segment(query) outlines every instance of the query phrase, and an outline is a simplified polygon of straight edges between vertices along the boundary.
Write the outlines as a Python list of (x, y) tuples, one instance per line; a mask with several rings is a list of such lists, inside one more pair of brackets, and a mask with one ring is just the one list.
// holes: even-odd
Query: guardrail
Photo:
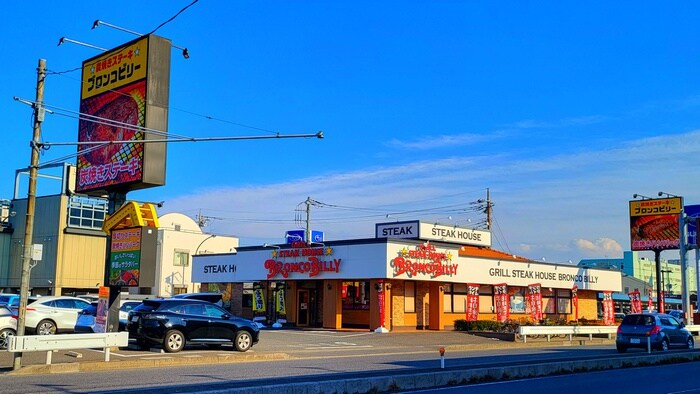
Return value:
[[(580, 326), (573, 325), (569, 326), (520, 326), (518, 333), (526, 344), (527, 340), (527, 336), (546, 336), (547, 341), (551, 341), (551, 337), (556, 336), (568, 336), (569, 341), (572, 341), (574, 336), (588, 335), (590, 341), (593, 339), (593, 335), (606, 335), (610, 339), (617, 331), (617, 325), (611, 326)], [(695, 335), (700, 335), (700, 325), (688, 325), (684, 327)]]
[(22, 352), (47, 351), (46, 364), (51, 364), (51, 354), (55, 350), (102, 348), (105, 354), (105, 361), (108, 362), (110, 358), (110, 348), (115, 347), (123, 347), (128, 346), (128, 332), (111, 332), (107, 333), (66, 334), (52, 335), (43, 335), (13, 336), (9, 338), (7, 350), (10, 352)]

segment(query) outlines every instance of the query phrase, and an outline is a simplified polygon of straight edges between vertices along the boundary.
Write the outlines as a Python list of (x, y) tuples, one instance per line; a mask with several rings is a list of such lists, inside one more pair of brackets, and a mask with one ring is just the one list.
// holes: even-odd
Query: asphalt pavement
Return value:
[(499, 340), (457, 331), (421, 331), (378, 333), (359, 330), (284, 329), (262, 329), (259, 342), (246, 353), (237, 352), (230, 345), (212, 349), (202, 346), (190, 346), (178, 353), (165, 353), (158, 345), (148, 350), (140, 350), (133, 346), (110, 349), (109, 362), (105, 362), (105, 352), (101, 349), (78, 349), (67, 351), (53, 351), (50, 356), (51, 364), (47, 365), (47, 352), (26, 352), (21, 355), (21, 368), (14, 371), (14, 353), (0, 351), (0, 374), (25, 374), (93, 371), (120, 368), (143, 368), (169, 366), (278, 360), (321, 356), (325, 354), (381, 352), (394, 351), (435, 352), (437, 358), (441, 347), (447, 352), (458, 350), (554, 346), (583, 346), (587, 344), (615, 343), (610, 339), (596, 338), (591, 342), (586, 336), (572, 340), (558, 338), (548, 341), (544, 338), (534, 339), (529, 338), (527, 343)]

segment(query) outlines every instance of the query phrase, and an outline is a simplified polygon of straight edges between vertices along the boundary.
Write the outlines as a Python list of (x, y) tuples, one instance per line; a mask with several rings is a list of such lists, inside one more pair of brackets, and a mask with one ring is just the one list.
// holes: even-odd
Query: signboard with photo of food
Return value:
[(141, 141), (166, 139), (171, 45), (169, 41), (160, 37), (149, 35), (137, 39), (112, 50), (83, 62), (78, 140), (76, 192), (103, 194), (110, 191), (126, 192), (132, 190), (163, 185), (165, 180), (165, 160), (166, 146), (164, 142), (145, 143)]
[(680, 232), (679, 219), (682, 213), (682, 202), (680, 197), (671, 198), (639, 200), (629, 201), (630, 213), (631, 251), (655, 250), (678, 249), (680, 245)]

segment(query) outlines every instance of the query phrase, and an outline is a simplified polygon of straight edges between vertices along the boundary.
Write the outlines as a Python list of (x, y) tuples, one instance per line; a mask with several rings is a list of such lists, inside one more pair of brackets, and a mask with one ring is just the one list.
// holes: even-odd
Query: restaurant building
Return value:
[(280, 321), (289, 325), (331, 328), (365, 328), (376, 331), (411, 329), (441, 330), (452, 327), (456, 319), (533, 321), (544, 318), (569, 320), (597, 318), (597, 296), (599, 292), (620, 292), (622, 275), (617, 271), (538, 262), (492, 249), (490, 232), (417, 221), (379, 223), (375, 227), (375, 238), (318, 242), (298, 241), (276, 245), (238, 247), (237, 253), (198, 255), (193, 256), (192, 281), (202, 284), (202, 289), (220, 291), (230, 298), (231, 312), (271, 324)]

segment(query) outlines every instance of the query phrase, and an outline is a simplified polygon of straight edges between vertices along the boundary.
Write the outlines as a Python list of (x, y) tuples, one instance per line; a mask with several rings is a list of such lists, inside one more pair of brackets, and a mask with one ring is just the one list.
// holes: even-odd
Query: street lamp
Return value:
[(216, 236), (215, 234), (211, 234), (200, 242), (200, 243), (197, 247), (195, 251), (194, 255), (197, 255), (200, 248), (205, 242), (211, 238), (215, 238)]

